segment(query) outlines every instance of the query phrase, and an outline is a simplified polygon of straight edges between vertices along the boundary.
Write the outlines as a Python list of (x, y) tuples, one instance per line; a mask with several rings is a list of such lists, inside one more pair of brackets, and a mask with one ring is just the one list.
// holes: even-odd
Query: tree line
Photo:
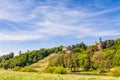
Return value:
[(102, 41), (102, 50), (99, 50), (97, 46), (98, 45), (92, 45), (88, 46), (82, 42), (78, 44), (72, 45), (71, 44), (72, 50), (72, 52), (71, 53), (67, 53), (67, 51), (63, 51), (62, 48), (64, 46), (56, 47), (48, 49), (43, 48), (39, 50), (28, 51), (24, 53), (19, 52), (19, 55), (15, 56), (14, 57), (14, 53), (9, 53), (11, 54), (1, 56), (0, 59), (0, 67), (6, 69), (11, 68), (11, 69), (18, 66), (21, 67), (27, 66), (37, 62), (38, 61), (48, 56), (53, 53), (59, 54), (49, 60), (49, 67), (59, 66), (63, 66), (64, 68), (68, 68), (72, 71), (91, 70), (108, 71), (112, 68), (118, 66), (120, 66), (120, 38), (119, 38), (115, 40), (108, 40)]
[(68, 53), (65, 51), (63, 51), (58, 55), (54, 58), (51, 59), (49, 65), (50, 66), (63, 66), (65, 68), (70, 68), (72, 72), (73, 71), (90, 70), (108, 71), (110, 71), (111, 68), (115, 67), (120, 66), (120, 38), (119, 38), (115, 40), (107, 40), (102, 42), (103, 48), (104, 49), (100, 50), (97, 47), (97, 45), (86, 46), (83, 42), (79, 44), (73, 45), (73, 49), (72, 53)]
[(1, 68), (5, 68), (6, 69), (11, 68), (11, 69), (17, 66), (22, 67), (30, 65), (40, 60), (41, 59), (42, 59), (47, 56), (51, 54), (52, 53), (57, 53), (61, 51), (62, 50), (62, 46), (58, 47), (56, 47), (48, 49), (43, 48), (39, 50), (28, 51), (24, 53), (21, 53), (21, 51), (18, 53), (20, 54), (14, 57), (14, 55), (13, 57), (14, 53), (9, 53), (11, 54), (1, 56), (0, 59), (0, 66)]

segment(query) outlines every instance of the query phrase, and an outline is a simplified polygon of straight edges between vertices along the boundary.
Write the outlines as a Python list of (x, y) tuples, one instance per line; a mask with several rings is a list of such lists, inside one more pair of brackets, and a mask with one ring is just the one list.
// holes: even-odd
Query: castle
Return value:
[(63, 46), (62, 50), (68, 52), (66, 53), (71, 53), (72, 51), (72, 47), (70, 46)]
[(96, 40), (95, 43), (96, 47), (97, 45), (98, 50), (102, 50), (103, 48), (102, 38), (99, 38), (99, 42), (98, 44)]
[[(102, 51), (103, 47), (103, 45), (102, 38), (99, 38), (99, 42), (95, 41), (95, 44), (93, 45), (96, 45), (98, 50)], [(63, 46), (62, 50), (68, 52), (66, 53), (71, 53), (72, 51), (72, 47), (70, 46)]]

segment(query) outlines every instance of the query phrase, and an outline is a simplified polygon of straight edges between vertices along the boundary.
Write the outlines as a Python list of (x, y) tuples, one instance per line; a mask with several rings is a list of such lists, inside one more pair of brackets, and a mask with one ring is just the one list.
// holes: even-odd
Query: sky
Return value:
[(115, 39), (120, 37), (120, 0), (0, 0), (0, 55), (8, 54), (9, 52), (13, 52), (17, 55), (19, 51), (26, 52), (24, 51), (31, 50), (36, 50), (42, 48), (49, 48), (62, 45), (66, 46), (69, 45), (78, 43), (83, 42), (88, 45), (92, 44), (95, 42), (93, 41), (98, 41), (99, 37), (102, 37), (103, 40), (110, 39)]

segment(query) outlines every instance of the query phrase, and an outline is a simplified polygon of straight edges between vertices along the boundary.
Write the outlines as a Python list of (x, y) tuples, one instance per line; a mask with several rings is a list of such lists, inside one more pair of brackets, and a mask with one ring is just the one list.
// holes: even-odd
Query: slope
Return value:
[(57, 57), (58, 54), (54, 53), (50, 54), (50, 55), (46, 57), (41, 60), (40, 60), (37, 62), (29, 66), (33, 67), (31, 68), (39, 69), (43, 69), (47, 67), (48, 67), (50, 59), (54, 59), (52, 58)]

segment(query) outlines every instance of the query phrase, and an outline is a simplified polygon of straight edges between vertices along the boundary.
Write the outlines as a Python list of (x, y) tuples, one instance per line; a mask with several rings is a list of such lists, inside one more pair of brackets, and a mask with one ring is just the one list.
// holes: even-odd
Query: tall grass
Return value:
[(0, 80), (120, 80), (120, 78), (113, 77), (109, 77), (97, 76), (83, 76), (69, 75), (65, 75), (51, 74), (40, 73), (36, 73), (32, 72), (33, 73), (25, 72), (20, 72), (10, 71), (0, 70)]

